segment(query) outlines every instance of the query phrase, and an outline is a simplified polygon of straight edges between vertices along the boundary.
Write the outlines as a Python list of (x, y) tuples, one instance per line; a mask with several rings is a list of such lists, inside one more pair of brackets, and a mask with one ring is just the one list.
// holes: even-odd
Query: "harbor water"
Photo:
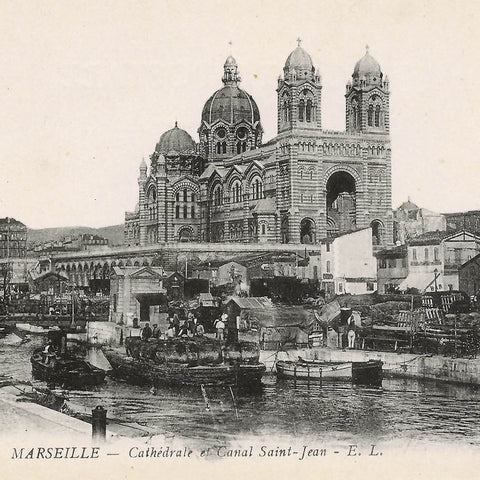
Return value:
[[(317, 383), (278, 381), (274, 374), (263, 377), (261, 388), (253, 392), (237, 392), (228, 388), (213, 387), (180, 389), (176, 388), (152, 389), (148, 386), (136, 386), (110, 379), (103, 385), (87, 391), (65, 391), (70, 408), (81, 413), (90, 413), (92, 408), (100, 404), (107, 409), (110, 422), (137, 424), (140, 430), (153, 434), (162, 433), (207, 443), (232, 441), (239, 442), (243, 439), (270, 438), (277, 440), (308, 439), (315, 441), (349, 441), (360, 438), (373, 443), (393, 441), (399, 439), (406, 441), (446, 442), (464, 445), (480, 446), (480, 393), (477, 387), (403, 379), (384, 379), (382, 390), (354, 387), (347, 383), (325, 383), (321, 386)], [(30, 359), (31, 351), (43, 341), (32, 335), (32, 341), (19, 346), (0, 345), (0, 372), (21, 381), (32, 381)], [(104, 360), (100, 350), (90, 350), (88, 354), (92, 363), (101, 364)], [(34, 381), (34, 384), (45, 386), (42, 382)]]

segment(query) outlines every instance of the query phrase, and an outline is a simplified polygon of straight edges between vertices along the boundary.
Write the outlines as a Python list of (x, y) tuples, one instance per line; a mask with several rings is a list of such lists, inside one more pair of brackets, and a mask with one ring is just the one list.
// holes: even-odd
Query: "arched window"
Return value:
[(245, 141), (237, 141), (236, 147), (237, 151), (237, 155), (238, 154), (245, 152), (247, 149), (247, 142)]
[(264, 235), (266, 234), (266, 226), (263, 222), (261, 225), (261, 234)]
[(231, 189), (231, 193), (232, 203), (237, 203), (241, 202), (242, 193), (242, 189), (240, 181), (236, 180), (232, 185)]
[(312, 102), (309, 98), (306, 103), (306, 122), (311, 122), (312, 120)]
[(438, 261), (439, 259), (439, 252), (437, 247), (435, 247), (434, 250), (434, 261)]
[(373, 126), (373, 115), (374, 109), (372, 104), (370, 104), (368, 110), (368, 126)]
[(250, 188), (251, 192), (250, 198), (255, 200), (263, 198), (263, 184), (260, 178), (257, 177), (251, 184)]
[(331, 269), (331, 264), (329, 260), (327, 260), (326, 263), (326, 272), (329, 273), (330, 273)]
[(378, 220), (373, 220), (370, 225), (372, 229), (372, 241), (373, 245), (379, 245), (382, 243), (383, 239), (383, 227), (382, 223)]
[(223, 141), (222, 144), (222, 152), (223, 154), (227, 153), (227, 145), (226, 141)]
[(357, 128), (357, 108), (358, 107), (354, 106), (352, 108), (352, 119), (353, 127), (356, 128)]
[(223, 193), (221, 185), (217, 185), (215, 188), (213, 196), (213, 200), (214, 206), (218, 206), (222, 205), (223, 201), (222, 202)]
[(186, 202), (188, 198), (188, 191), (189, 190), (185, 189), (183, 191), (183, 201)]
[(217, 142), (216, 147), (216, 152), (217, 154), (221, 154), (222, 145), (221, 142)]
[(299, 107), (298, 118), (300, 122), (303, 122), (305, 117), (305, 104), (304, 100), (300, 100), (299, 105)]
[(195, 217), (195, 207), (193, 204), (191, 207), (191, 218), (194, 219)]
[(380, 126), (380, 113), (381, 109), (380, 105), (377, 105), (375, 109), (375, 126), (378, 127)]
[(425, 261), (428, 261), (429, 259), (429, 249), (427, 248), (424, 249)]
[(184, 205), (183, 208), (183, 218), (188, 218), (188, 209), (187, 205)]
[(176, 205), (175, 212), (175, 218), (178, 218), (176, 219), (180, 218), (180, 206), (178, 205)]

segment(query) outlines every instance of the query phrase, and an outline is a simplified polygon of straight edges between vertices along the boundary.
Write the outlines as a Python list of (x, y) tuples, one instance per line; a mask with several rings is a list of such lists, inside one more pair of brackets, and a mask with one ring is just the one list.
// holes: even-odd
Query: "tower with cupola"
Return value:
[(347, 132), (377, 133), (389, 133), (389, 84), (388, 77), (383, 75), (379, 63), (370, 55), (368, 45), (365, 54), (356, 64), (352, 76), (352, 80), (347, 83), (346, 90), (346, 128)]
[(296, 49), (291, 52), (286, 61), (283, 70), (283, 76), (279, 76), (277, 90), (277, 130), (279, 134), (283, 132), (298, 128), (305, 129), (321, 129), (321, 94), (322, 88), (320, 75), (313, 65), (311, 57), (300, 45), (301, 40), (297, 39), (298, 45)]

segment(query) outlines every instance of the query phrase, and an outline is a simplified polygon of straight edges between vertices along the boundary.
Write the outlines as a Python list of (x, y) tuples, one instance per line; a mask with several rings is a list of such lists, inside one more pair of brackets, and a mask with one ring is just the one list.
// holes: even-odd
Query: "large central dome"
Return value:
[(206, 103), (202, 112), (202, 121), (212, 124), (220, 119), (232, 124), (238, 123), (240, 120), (245, 120), (252, 124), (260, 120), (258, 107), (251, 95), (241, 89), (236, 85), (226, 85), (221, 89), (214, 93)]
[(222, 79), (224, 87), (215, 92), (206, 102), (202, 111), (202, 120), (208, 124), (211, 125), (218, 120), (223, 120), (228, 123), (235, 124), (242, 120), (245, 120), (253, 125), (256, 122), (260, 120), (258, 107), (252, 96), (243, 90), (239, 88), (238, 84), (241, 80), (238, 71), (238, 66), (236, 60), (230, 55), (227, 59), (224, 65), (224, 74)]

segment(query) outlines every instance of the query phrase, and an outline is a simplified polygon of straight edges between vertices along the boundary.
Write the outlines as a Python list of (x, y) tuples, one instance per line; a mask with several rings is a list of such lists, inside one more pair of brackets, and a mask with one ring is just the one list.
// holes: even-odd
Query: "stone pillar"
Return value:
[(142, 246), (147, 244), (147, 229), (146, 225), (148, 213), (146, 209), (146, 204), (145, 193), (144, 188), (145, 182), (139, 179), (139, 226), (140, 236), (139, 241)]
[(160, 155), (157, 162), (157, 173), (156, 177), (157, 183), (157, 241), (162, 242), (166, 241), (168, 228), (169, 224), (167, 216), (167, 207), (168, 203), (167, 199), (166, 182), (166, 164), (164, 155)]
[(245, 178), (242, 181), (243, 208), (242, 212), (243, 218), (243, 232), (242, 239), (243, 243), (247, 243), (250, 241), (249, 222), (250, 211), (249, 206), (249, 197), (248, 184)]
[(174, 218), (175, 199), (170, 185), (166, 184), (166, 205), (167, 209), (166, 218), (166, 225), (165, 229), (166, 233), (166, 242), (173, 242), (175, 239), (175, 234), (174, 229), (175, 231)]

